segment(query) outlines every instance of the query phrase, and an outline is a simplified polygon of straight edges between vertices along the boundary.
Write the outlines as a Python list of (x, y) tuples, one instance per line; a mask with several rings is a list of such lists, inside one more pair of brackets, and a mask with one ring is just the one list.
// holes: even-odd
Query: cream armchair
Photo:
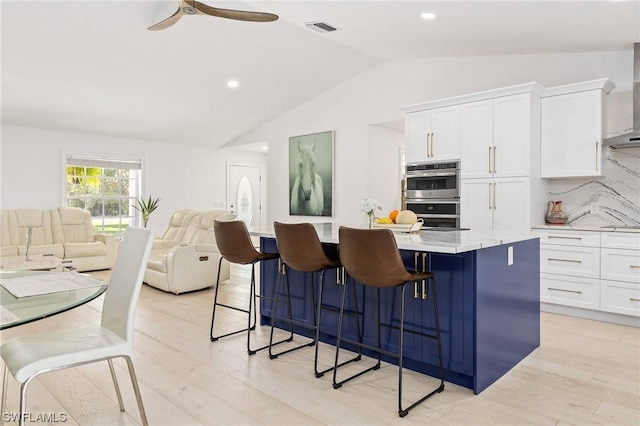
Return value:
[[(223, 210), (214, 210), (200, 213), (193, 210), (179, 210), (172, 215), (168, 226), (161, 238), (154, 241), (144, 277), (144, 282), (161, 290), (178, 294), (210, 287), (215, 285), (218, 272), (218, 265), (221, 257), (214, 238), (213, 225), (213, 220), (235, 220), (235, 215)], [(229, 264), (223, 260), (220, 272), (222, 281), (229, 278)]]

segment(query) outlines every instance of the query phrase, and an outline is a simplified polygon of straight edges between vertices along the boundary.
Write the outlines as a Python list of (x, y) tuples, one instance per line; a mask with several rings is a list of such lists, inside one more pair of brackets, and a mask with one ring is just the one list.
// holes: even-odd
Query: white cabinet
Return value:
[(603, 233), (601, 255), (601, 310), (616, 313), (640, 317), (640, 233)]
[(524, 93), (515, 95), (469, 103), (461, 105), (461, 178), (530, 176), (531, 170), (532, 124), (535, 120), (534, 110), (536, 103), (536, 96), (530, 93)]
[(541, 302), (543, 302), (586, 309), (600, 310), (600, 232), (580, 232), (546, 229), (536, 231), (540, 237)]
[(405, 159), (407, 163), (428, 161), (451, 160), (458, 160), (460, 156), (460, 109), (458, 105), (451, 106), (407, 114), (405, 121)]
[(541, 103), (541, 177), (548, 178), (594, 176), (602, 176), (602, 139), (605, 134), (606, 96), (615, 86), (607, 79), (593, 81), (546, 89), (543, 93)]
[(526, 92), (461, 104), (461, 226), (476, 229), (529, 230), (532, 222), (532, 199), (537, 199), (540, 192), (541, 180), (533, 176), (531, 164), (537, 159), (531, 153), (538, 151), (538, 134), (535, 130), (539, 123), (539, 99), (535, 93)]
[(540, 239), (541, 301), (552, 304), (592, 310), (600, 312), (627, 315), (640, 318), (640, 234), (636, 233), (580, 231), (544, 228), (535, 230)]
[(530, 230), (530, 178), (506, 178), (498, 179), (486, 178), (484, 179), (461, 179), (461, 227), (476, 229), (503, 230)]

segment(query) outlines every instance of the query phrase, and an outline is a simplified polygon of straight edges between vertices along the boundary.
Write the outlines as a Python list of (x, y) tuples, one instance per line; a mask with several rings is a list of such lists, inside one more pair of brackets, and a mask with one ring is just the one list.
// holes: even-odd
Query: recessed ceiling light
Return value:
[(432, 20), (436, 18), (436, 15), (433, 13), (429, 12), (425, 12), (421, 14), (420, 17), (426, 20)]
[(227, 86), (230, 88), (237, 88), (239, 86), (239, 82), (236, 80), (231, 80), (227, 82)]
[(266, 146), (264, 146), (261, 148), (265, 151), (268, 151), (268, 146), (264, 145)]

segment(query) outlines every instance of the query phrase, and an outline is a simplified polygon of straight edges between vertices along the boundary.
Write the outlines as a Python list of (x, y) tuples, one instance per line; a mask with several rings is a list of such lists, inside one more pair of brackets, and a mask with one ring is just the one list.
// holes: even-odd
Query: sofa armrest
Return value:
[(106, 248), (106, 258), (105, 263), (107, 268), (111, 268), (115, 265), (118, 249), (119, 244), (119, 240), (113, 235), (105, 234), (95, 234), (94, 236), (95, 240), (104, 243)]
[(219, 254), (219, 250), (216, 244), (197, 244), (194, 246), (196, 252), (217, 253)]

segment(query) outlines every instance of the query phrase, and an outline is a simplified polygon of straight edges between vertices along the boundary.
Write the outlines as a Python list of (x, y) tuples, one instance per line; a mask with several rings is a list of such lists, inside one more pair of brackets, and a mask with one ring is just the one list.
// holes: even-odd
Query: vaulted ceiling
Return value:
[[(382, 62), (416, 58), (628, 50), (640, 39), (640, 1), (251, 1), (239, 2), (205, 0), (206, 4), (216, 7), (276, 13), (280, 19), (269, 23), (245, 22), (200, 15), (184, 17), (166, 30), (151, 32), (146, 28), (173, 14), (180, 2), (176, 1), (1, 1), (2, 48), (1, 77), (3, 123), (163, 141), (220, 146), (334, 86)], [(333, 33), (318, 33), (304, 26), (309, 21), (323, 21), (339, 29)], [(422, 12), (434, 12), (438, 18), (429, 21), (419, 18)], [(236, 79), (240, 86), (232, 90), (226, 86), (229, 79)]]

